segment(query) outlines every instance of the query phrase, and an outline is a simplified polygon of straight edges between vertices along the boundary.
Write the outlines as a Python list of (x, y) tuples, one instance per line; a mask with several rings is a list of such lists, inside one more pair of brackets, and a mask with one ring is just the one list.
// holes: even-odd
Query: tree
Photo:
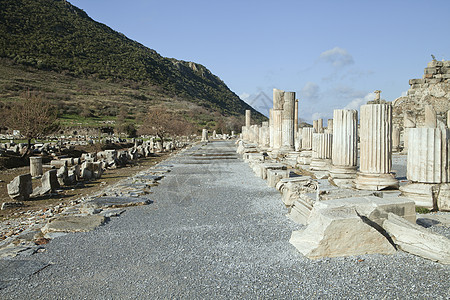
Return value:
[(19, 130), (21, 135), (27, 139), (28, 143), (26, 152), (21, 156), (24, 157), (29, 153), (31, 146), (31, 139), (41, 138), (59, 129), (59, 124), (57, 116), (57, 108), (41, 95), (28, 92), (22, 96), (24, 97), (12, 105), (7, 118), (7, 125), (10, 130)]
[(143, 124), (139, 129), (138, 133), (142, 135), (150, 134), (155, 135), (161, 140), (162, 145), (164, 145), (164, 138), (167, 138), (168, 136), (185, 135), (189, 134), (192, 130), (192, 125), (181, 116), (169, 111), (164, 107), (159, 107), (150, 110), (144, 118)]

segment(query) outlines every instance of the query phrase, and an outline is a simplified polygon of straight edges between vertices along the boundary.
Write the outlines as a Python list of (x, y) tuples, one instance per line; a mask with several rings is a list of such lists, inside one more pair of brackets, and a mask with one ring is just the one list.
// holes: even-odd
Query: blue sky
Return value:
[(165, 56), (203, 64), (226, 83), (230, 89), (265, 115), (271, 103), (273, 88), (296, 92), (300, 105), (300, 118), (309, 121), (321, 117), (326, 119), (332, 117), (333, 108), (357, 108), (373, 97), (372, 92), (378, 89), (382, 91), (381, 97), (392, 102), (409, 89), (408, 79), (422, 78), (424, 68), (434, 54), (438, 60), (450, 60), (450, 0), (395, 0), (383, 1), (367, 0), (249, 1), (210, 1), (96, 0), (68, 0), (74, 5), (86, 11), (90, 17), (99, 22), (103, 23)]

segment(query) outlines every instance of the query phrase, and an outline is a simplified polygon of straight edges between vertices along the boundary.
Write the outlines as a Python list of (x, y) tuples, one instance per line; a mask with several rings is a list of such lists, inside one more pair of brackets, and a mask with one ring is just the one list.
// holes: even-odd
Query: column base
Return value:
[(300, 156), (297, 158), (297, 162), (300, 164), (305, 165), (309, 165), (311, 164), (312, 156), (312, 150), (303, 150), (300, 152)]
[(342, 166), (332, 165), (330, 169), (330, 176), (333, 181), (338, 187), (347, 188), (354, 188), (355, 184), (354, 182), (357, 174), (357, 167), (355, 166)]
[(426, 207), (425, 208), (438, 210), (443, 211), (450, 211), (450, 184), (446, 183), (419, 183), (409, 183), (401, 187), (400, 186), (401, 195), (410, 199), (414, 201), (416, 206)]
[(311, 170), (316, 171), (327, 171), (330, 169), (331, 165), (331, 159), (324, 159), (312, 158), (310, 166)]
[(395, 189), (399, 189), (399, 183), (397, 179), (395, 179), (394, 175), (389, 173), (390, 174), (378, 174), (366, 173), (358, 172), (355, 182), (356, 188), (362, 190), (372, 190)]

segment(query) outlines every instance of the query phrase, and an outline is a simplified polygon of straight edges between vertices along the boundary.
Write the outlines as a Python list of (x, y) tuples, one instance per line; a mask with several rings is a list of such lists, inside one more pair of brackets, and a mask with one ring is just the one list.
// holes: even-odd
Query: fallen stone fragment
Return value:
[(450, 264), (450, 240), (443, 236), (433, 233), (418, 225), (412, 223), (392, 213), (388, 213), (388, 219), (384, 221), (382, 226), (389, 234), (401, 250), (418, 256), (445, 264)]
[(101, 208), (119, 208), (123, 207), (134, 206), (147, 205), (152, 203), (152, 201), (148, 199), (141, 199), (129, 197), (99, 197), (86, 202), (83, 205), (84, 208), (92, 208), (96, 209)]
[(396, 250), (383, 235), (371, 226), (363, 222), (361, 218), (356, 214), (353, 208), (347, 208), (343, 207), (338, 209), (313, 209), (310, 218), (312, 220), (306, 229), (292, 232), (290, 243), (294, 245), (302, 254), (311, 259), (315, 259), (325, 257), (333, 257), (379, 253), (384, 254), (393, 254)]
[(89, 215), (87, 216), (63, 216), (55, 219), (46, 224), (41, 230), (44, 235), (50, 232), (84, 232), (91, 231), (105, 222), (105, 217), (98, 215)]
[(385, 254), (390, 254), (396, 251), (395, 245), (381, 226), (388, 217), (388, 213), (394, 213), (415, 223), (415, 208), (413, 201), (399, 198), (368, 196), (315, 202), (308, 220), (306, 229), (293, 232), (290, 241), (301, 253), (310, 258), (332, 257), (378, 253)]
[(10, 208), (22, 207), (26, 205), (22, 202), (4, 202), (3, 204), (2, 202), (1, 210), (4, 210)]
[(7, 190), (10, 197), (15, 200), (19, 201), (28, 200), (29, 198), (31, 193), (33, 192), (32, 187), (32, 179), (31, 174), (23, 174), (25, 175), (20, 175), (16, 177), (8, 184), (7, 185)]

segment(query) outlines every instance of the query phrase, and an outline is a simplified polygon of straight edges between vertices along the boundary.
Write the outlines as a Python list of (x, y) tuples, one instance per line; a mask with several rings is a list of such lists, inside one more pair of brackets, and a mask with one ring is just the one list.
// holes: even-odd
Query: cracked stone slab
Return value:
[(445, 264), (450, 264), (450, 240), (443, 236), (434, 233), (418, 225), (412, 223), (392, 213), (388, 213), (388, 219), (384, 221), (382, 226), (391, 236), (394, 241), (400, 248), (402, 250), (418, 256)]
[(89, 215), (87, 216), (63, 216), (55, 219), (46, 224), (41, 230), (45, 234), (52, 232), (85, 232), (94, 230), (97, 227), (105, 223), (106, 217), (99, 215)]
[(6, 287), (15, 281), (23, 279), (36, 273), (50, 265), (49, 263), (41, 262), (37, 261), (19, 260), (0, 260), (0, 290)]
[(146, 199), (141, 199), (133, 197), (99, 197), (86, 202), (83, 205), (83, 207), (96, 208), (117, 208), (133, 206), (138, 206), (151, 204), (153, 201)]

